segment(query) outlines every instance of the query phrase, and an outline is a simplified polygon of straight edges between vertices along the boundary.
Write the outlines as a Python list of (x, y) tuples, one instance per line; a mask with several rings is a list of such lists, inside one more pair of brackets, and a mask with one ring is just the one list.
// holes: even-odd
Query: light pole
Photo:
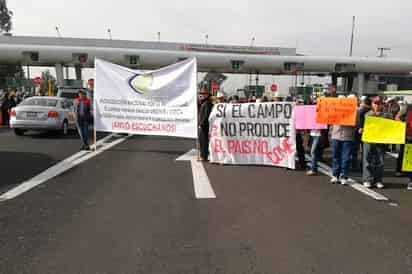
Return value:
[(160, 42), (161, 38), (161, 32), (157, 32), (158, 42)]
[(350, 45), (350, 49), (349, 56), (352, 57), (353, 51), (354, 36), (355, 26), (355, 16), (353, 16), (352, 25), (351, 41)]
[(61, 38), (61, 34), (58, 26), (55, 26), (55, 31), (56, 29), (57, 35), (60, 39)]
[(208, 45), (208, 40), (209, 36), (207, 33), (205, 36), (205, 44)]
[(112, 35), (111, 30), (109, 27), (107, 30), (109, 37), (110, 40), (112, 40)]

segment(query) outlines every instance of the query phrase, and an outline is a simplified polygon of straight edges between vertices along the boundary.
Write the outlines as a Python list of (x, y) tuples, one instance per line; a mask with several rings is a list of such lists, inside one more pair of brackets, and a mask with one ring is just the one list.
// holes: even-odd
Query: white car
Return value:
[(28, 98), (23, 101), (16, 107), (11, 110), (10, 117), (10, 127), (13, 128), (16, 135), (23, 135), (27, 130), (46, 131), (60, 131), (62, 134), (67, 135), (70, 129), (76, 129), (76, 120), (73, 101), (65, 98), (51, 97), (43, 97), (37, 96)]

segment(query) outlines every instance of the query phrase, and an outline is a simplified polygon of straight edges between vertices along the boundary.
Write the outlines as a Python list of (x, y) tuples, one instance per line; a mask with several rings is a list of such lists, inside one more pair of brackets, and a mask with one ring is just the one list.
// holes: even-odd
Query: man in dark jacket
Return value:
[(91, 102), (89, 98), (87, 98), (86, 93), (80, 89), (79, 93), (79, 97), (75, 100), (77, 122), (79, 130), (83, 144), (81, 148), (81, 150), (90, 150), (89, 143), (89, 127), (91, 120)]
[(352, 169), (355, 171), (361, 170), (363, 164), (359, 164), (359, 150), (363, 145), (361, 139), (362, 139), (362, 135), (360, 131), (364, 126), (365, 116), (370, 110), (371, 108), (371, 99), (365, 96), (361, 98), (361, 102), (360, 106), (357, 111), (357, 118), (356, 127), (353, 145), (352, 152)]
[(199, 112), (198, 117), (198, 127), (199, 125), (198, 135), (200, 147), (200, 155), (202, 161), (207, 161), (209, 154), (209, 117), (213, 107), (213, 103), (209, 100), (210, 94), (206, 91), (202, 91), (199, 96), (200, 104)]

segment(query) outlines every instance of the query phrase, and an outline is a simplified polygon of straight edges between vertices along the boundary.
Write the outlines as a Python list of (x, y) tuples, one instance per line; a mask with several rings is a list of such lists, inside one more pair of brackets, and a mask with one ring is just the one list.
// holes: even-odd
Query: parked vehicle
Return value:
[(11, 110), (10, 128), (13, 128), (16, 135), (23, 135), (27, 130), (46, 131), (60, 131), (62, 134), (67, 135), (70, 129), (76, 129), (76, 120), (74, 110), (73, 101), (65, 98), (51, 97), (41, 97), (37, 96), (35, 97), (31, 97), (24, 100), (16, 107)]

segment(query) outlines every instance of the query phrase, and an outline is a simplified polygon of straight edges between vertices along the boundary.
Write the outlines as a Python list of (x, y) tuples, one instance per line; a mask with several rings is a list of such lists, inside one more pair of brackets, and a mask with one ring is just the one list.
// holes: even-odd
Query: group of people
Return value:
[(11, 109), (17, 106), (21, 101), (20, 97), (18, 96), (17, 95), (16, 91), (4, 91), (0, 97), (0, 102), (1, 116), (2, 124), (6, 126), (9, 125), (10, 117), (10, 113)]
[[(318, 174), (318, 163), (323, 160), (324, 149), (331, 146), (332, 154), (332, 164), (333, 176), (330, 183), (346, 185), (353, 182), (348, 175), (351, 170), (362, 172), (362, 177), (363, 185), (368, 188), (375, 187), (380, 189), (384, 187), (384, 161), (386, 152), (391, 144), (384, 144), (366, 143), (362, 142), (362, 136), (365, 123), (365, 117), (370, 116), (391, 119), (401, 121), (407, 123), (406, 144), (412, 143), (412, 105), (409, 105), (405, 102), (397, 102), (392, 99), (384, 101), (382, 97), (376, 96), (372, 97), (362, 96), (357, 112), (357, 120), (355, 126), (349, 126), (331, 125), (328, 129), (322, 130), (297, 130), (296, 137), (296, 147), (298, 159), (298, 166), (302, 169), (306, 169), (305, 150), (304, 143), (309, 143), (311, 159), (310, 167), (306, 174), (311, 177)], [(239, 97), (235, 95), (227, 99), (222, 96), (211, 97), (207, 91), (201, 91), (199, 99), (199, 134), (200, 154), (201, 160), (207, 161), (209, 153), (209, 117), (214, 104), (219, 103), (227, 103), (236, 104), (240, 103)], [(408, 173), (402, 172), (402, 164), (405, 146), (401, 144), (399, 155), (397, 161), (396, 176), (405, 176), (409, 177), (408, 190), (412, 190), (412, 173)], [(254, 102), (263, 103), (273, 101), (282, 101), (281, 97), (270, 100), (266, 97), (261, 98), (248, 100), (247, 102)], [(305, 102), (301, 99), (295, 99), (296, 104), (304, 104)], [(355, 97), (355, 95), (349, 95), (349, 97)], [(335, 92), (332, 96), (337, 97)], [(311, 103), (316, 104), (316, 100)]]

